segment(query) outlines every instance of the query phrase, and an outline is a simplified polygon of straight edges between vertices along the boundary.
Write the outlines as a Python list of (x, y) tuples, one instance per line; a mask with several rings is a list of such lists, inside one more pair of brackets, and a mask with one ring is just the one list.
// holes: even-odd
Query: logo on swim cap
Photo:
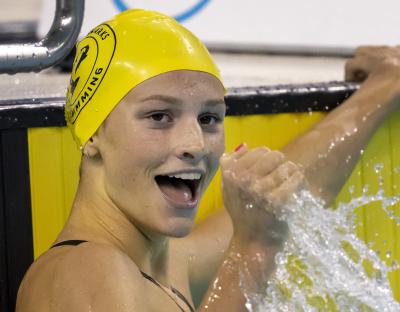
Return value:
[(115, 51), (116, 43), (116, 39), (114, 31), (106, 24), (101, 24), (95, 28), (77, 45), (76, 54), (73, 65), (70, 82), (67, 92), (65, 111), (66, 119), (69, 123), (74, 124), (81, 111), (91, 100), (102, 81), (112, 60)]

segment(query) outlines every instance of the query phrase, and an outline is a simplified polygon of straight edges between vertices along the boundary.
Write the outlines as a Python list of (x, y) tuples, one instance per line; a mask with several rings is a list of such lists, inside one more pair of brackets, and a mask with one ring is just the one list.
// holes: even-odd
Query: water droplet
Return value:
[(375, 173), (380, 173), (381, 171), (384, 167), (384, 165), (380, 163), (379, 163), (375, 165), (374, 168)]
[(253, 208), (253, 204), (249, 203), (245, 205), (245, 209), (248, 210)]

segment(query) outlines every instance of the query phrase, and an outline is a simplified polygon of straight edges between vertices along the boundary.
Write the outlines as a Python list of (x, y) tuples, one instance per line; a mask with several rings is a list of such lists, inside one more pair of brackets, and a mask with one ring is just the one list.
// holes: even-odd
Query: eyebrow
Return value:
[[(172, 96), (159, 94), (154, 94), (156, 95), (151, 95), (147, 97), (140, 99), (141, 102), (143, 102), (151, 100), (159, 100), (170, 104), (177, 105), (183, 105), (183, 101), (180, 99)], [(224, 99), (221, 99), (217, 98), (215, 99), (210, 99), (204, 102), (205, 105), (210, 106), (225, 105), (225, 103)]]

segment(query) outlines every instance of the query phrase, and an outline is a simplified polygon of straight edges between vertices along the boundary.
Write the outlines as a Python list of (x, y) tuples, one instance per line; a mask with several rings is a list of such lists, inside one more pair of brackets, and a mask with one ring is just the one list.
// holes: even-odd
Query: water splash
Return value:
[[(394, 299), (388, 280), (388, 273), (399, 269), (396, 261), (389, 267), (380, 259), (376, 252), (369, 249), (364, 242), (354, 234), (357, 226), (355, 221), (354, 210), (359, 207), (372, 202), (380, 202), (383, 210), (400, 227), (400, 217), (397, 217), (391, 207), (400, 201), (400, 196), (386, 197), (381, 188), (375, 195), (368, 195), (365, 187), (362, 196), (352, 199), (348, 204), (341, 203), (336, 210), (324, 209), (324, 203), (316, 198), (308, 191), (304, 191), (294, 196), (294, 200), (276, 217), (287, 222), (289, 227), (290, 236), (283, 249), (276, 257), (277, 269), (273, 278), (269, 282), (264, 294), (252, 294), (246, 293), (247, 302), (246, 306), (249, 311), (375, 311), (383, 312), (400, 311), (400, 304)], [(379, 172), (383, 168), (379, 166), (374, 169)]]

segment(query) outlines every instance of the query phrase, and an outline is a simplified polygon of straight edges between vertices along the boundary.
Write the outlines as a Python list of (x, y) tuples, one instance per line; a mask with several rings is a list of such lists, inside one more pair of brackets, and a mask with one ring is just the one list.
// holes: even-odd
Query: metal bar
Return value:
[(82, 24), (84, 12), (84, 0), (57, 0), (55, 16), (50, 30), (44, 39), (38, 42), (19, 44), (6, 44), (0, 45), (0, 73), (6, 73), (11, 74), (19, 72), (28, 72), (33, 71), (37, 72), (54, 65), (61, 61), (75, 45)]
[(300, 56), (322, 56), (337, 57), (348, 58), (354, 56), (355, 48), (340, 46), (335, 47), (323, 46), (292, 45), (264, 44), (251, 44), (229, 43), (225, 43), (205, 42), (206, 46), (211, 52), (244, 54), (256, 54)]

